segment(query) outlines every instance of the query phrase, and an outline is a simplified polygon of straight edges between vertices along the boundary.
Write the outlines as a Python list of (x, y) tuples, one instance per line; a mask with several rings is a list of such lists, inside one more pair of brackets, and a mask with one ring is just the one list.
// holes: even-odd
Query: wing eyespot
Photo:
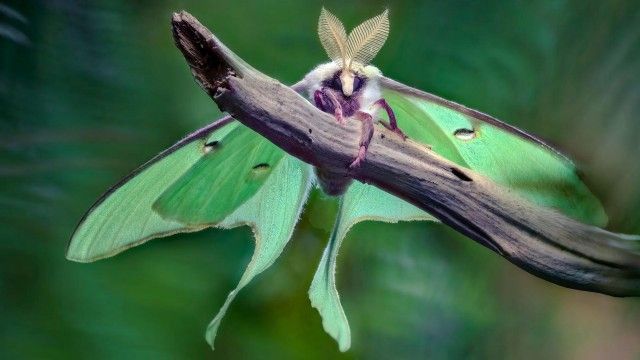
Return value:
[(464, 141), (468, 141), (473, 139), (477, 136), (476, 132), (472, 129), (461, 128), (454, 131), (454, 136), (459, 139)]
[(267, 163), (261, 163), (256, 165), (251, 169), (256, 170), (266, 170), (270, 168), (270, 165)]
[(260, 163), (254, 166), (253, 166), (249, 173), (249, 178), (252, 179), (258, 179), (263, 178), (269, 174), (271, 170), (271, 165), (267, 163)]
[(206, 143), (203, 148), (203, 152), (206, 154), (218, 149), (219, 149), (220, 145), (220, 142), (217, 140), (213, 141), (211, 141)]
[(266, 173), (271, 170), (271, 165), (267, 163), (260, 163), (252, 167), (252, 170), (251, 170), (254, 175), (260, 175)]

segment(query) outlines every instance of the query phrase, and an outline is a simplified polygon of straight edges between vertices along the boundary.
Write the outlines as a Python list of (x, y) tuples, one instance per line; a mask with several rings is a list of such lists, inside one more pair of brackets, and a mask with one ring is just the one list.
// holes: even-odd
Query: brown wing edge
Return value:
[(109, 196), (131, 179), (159, 161), (173, 153), (184, 146), (195, 141), (206, 137), (212, 132), (217, 130), (227, 125), (236, 119), (228, 115), (223, 117), (206, 126), (191, 133), (170, 147), (166, 149), (142, 165), (138, 167), (104, 192), (85, 213), (76, 226), (67, 245), (66, 252), (68, 252), (72, 240), (79, 227), (82, 225), (91, 212), (104, 202)]
[(386, 77), (382, 77), (380, 83), (383, 88), (395, 91), (427, 100), (457, 111), (494, 126), (502, 129), (545, 148), (560, 157), (571, 165), (576, 168), (572, 160), (567, 156), (538, 137), (528, 133), (516, 127), (501, 121), (491, 116), (452, 101), (448, 100), (427, 92), (408, 86), (397, 81)]

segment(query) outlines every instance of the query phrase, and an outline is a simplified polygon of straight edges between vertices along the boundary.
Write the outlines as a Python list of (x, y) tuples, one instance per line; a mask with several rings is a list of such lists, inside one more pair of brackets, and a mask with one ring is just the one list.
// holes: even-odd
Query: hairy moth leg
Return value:
[(397, 125), (397, 120), (393, 111), (384, 98), (382, 98), (374, 102), (373, 107), (378, 106), (383, 109), (384, 109), (387, 114), (389, 119), (389, 123), (383, 120), (379, 120), (380, 123), (388, 129), (399, 135), (404, 141), (408, 138), (401, 129)]
[(324, 87), (314, 92), (314, 100), (316, 107), (317, 107), (324, 112), (327, 112), (332, 106), (334, 110), (333, 112), (336, 119), (340, 124), (344, 124), (345, 120), (343, 114), (342, 107), (335, 95), (329, 90)]
[(364, 161), (369, 144), (373, 135), (374, 130), (373, 121), (373, 117), (369, 113), (358, 111), (354, 114), (354, 118), (362, 122), (362, 130), (359, 145), (360, 146), (358, 154), (354, 161), (349, 165), (349, 168), (352, 169), (359, 167), (362, 161)]

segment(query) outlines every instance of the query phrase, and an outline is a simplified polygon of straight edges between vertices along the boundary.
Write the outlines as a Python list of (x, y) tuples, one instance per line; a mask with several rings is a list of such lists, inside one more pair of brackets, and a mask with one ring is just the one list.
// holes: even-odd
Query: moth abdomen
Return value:
[(345, 193), (353, 181), (353, 179), (347, 175), (346, 171), (338, 171), (334, 169), (318, 168), (314, 167), (314, 171), (319, 185), (325, 194), (332, 196), (339, 196)]

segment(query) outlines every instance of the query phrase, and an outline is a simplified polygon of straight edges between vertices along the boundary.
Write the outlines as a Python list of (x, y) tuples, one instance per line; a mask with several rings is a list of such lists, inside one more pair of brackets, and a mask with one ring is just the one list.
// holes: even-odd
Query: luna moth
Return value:
[[(320, 312), (324, 329), (337, 341), (341, 352), (349, 349), (351, 343), (350, 328), (337, 291), (335, 277), (338, 249), (352, 226), (364, 220), (391, 222), (408, 221), (437, 221), (430, 214), (375, 187), (361, 183), (335, 184), (306, 164), (295, 158), (229, 116), (225, 117), (187, 136), (140, 167), (110, 189), (89, 209), (74, 232), (67, 251), (67, 258), (74, 261), (89, 262), (112, 256), (149, 240), (182, 232), (198, 231), (208, 227), (230, 228), (245, 225), (251, 226), (255, 236), (254, 254), (236, 288), (230, 292), (224, 304), (207, 328), (206, 339), (212, 347), (221, 321), (238, 292), (255, 277), (274, 263), (290, 239), (310, 193), (317, 185), (328, 194), (338, 197), (339, 207), (334, 226), (309, 290), (310, 303)], [(380, 122), (402, 139), (409, 138), (429, 146), (437, 153), (458, 164), (482, 174), (537, 205), (554, 209), (588, 224), (603, 225), (607, 220), (601, 204), (578, 177), (573, 162), (536, 137), (487, 115), (384, 77), (370, 62), (383, 45), (389, 32), (388, 11), (364, 22), (347, 35), (342, 23), (329, 11), (322, 9), (318, 25), (318, 34), (331, 62), (318, 66), (292, 87), (305, 96), (321, 110), (334, 115), (337, 127), (346, 121), (360, 121), (363, 129), (359, 149), (349, 167), (358, 167), (366, 159), (368, 143), (374, 130), (373, 123)]]

